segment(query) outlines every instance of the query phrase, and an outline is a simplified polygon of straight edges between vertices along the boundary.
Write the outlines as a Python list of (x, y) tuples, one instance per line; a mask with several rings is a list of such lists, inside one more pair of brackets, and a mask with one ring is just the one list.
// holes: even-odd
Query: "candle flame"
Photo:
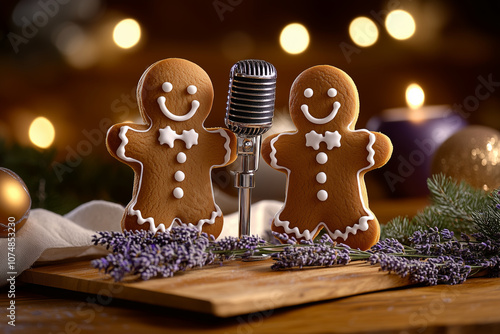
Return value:
[(423, 89), (417, 84), (416, 83), (412, 83), (407, 87), (406, 92), (406, 101), (408, 106), (412, 109), (416, 109), (420, 108), (424, 104), (425, 96)]

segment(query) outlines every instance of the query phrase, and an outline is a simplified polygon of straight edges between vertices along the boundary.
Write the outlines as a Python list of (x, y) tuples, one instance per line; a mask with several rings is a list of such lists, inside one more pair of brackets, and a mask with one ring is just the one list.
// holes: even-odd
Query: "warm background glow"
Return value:
[(55, 130), (51, 122), (47, 118), (43, 117), (37, 117), (31, 124), (29, 130), (29, 137), (32, 143), (37, 146), (41, 148), (47, 148), (53, 143), (55, 136)]
[(114, 29), (113, 34), (113, 39), (116, 44), (120, 47), (126, 49), (130, 48), (136, 45), (139, 41), (141, 37), (141, 28), (139, 24), (136, 20), (132, 19), (124, 19), (117, 24)]
[(375, 23), (370, 19), (366, 17), (357, 17), (350, 23), (349, 28), (349, 34), (354, 43), (362, 47), (367, 47), (373, 45), (377, 41), (378, 37), (378, 29)]
[(408, 106), (412, 109), (416, 109), (420, 108), (424, 104), (425, 96), (423, 89), (417, 84), (416, 83), (412, 83), (407, 87), (406, 92), (406, 99)]
[(301, 53), (306, 50), (309, 44), (309, 34), (306, 28), (301, 24), (297, 23), (293, 23), (286, 26), (282, 31), (280, 37), (280, 43), (282, 48), (288, 53), (293, 54), (297, 54)]
[(394, 10), (388, 14), (385, 23), (386, 28), (389, 34), (394, 38), (400, 40), (404, 40), (412, 37), (416, 29), (416, 25), (414, 20), (411, 14), (405, 11), (401, 10)]
[[(110, 125), (126, 121), (144, 123), (137, 100), (137, 85), (143, 72), (156, 61), (172, 57), (187, 59), (197, 64), (208, 73), (214, 89), (213, 105), (205, 123), (206, 127), (224, 127), (230, 68), (241, 59), (261, 59), (272, 63), (278, 71), (273, 129), (268, 134), (296, 129), (289, 117), (290, 89), (295, 79), (303, 70), (316, 65), (332, 65), (346, 72), (353, 80), (359, 92), (360, 113), (355, 128), (364, 128), (372, 118), (392, 108), (401, 110), (405, 120), (408, 114), (428, 117), (433, 106), (454, 105), (466, 115), (468, 124), (483, 124), (500, 130), (500, 90), (495, 86), (500, 80), (500, 38), (499, 1), (359, 1), (355, 2), (321, 1), (300, 1), (288, 2), (256, 0), (250, 1), (215, 0), (209, 1), (147, 1), (148, 5), (132, 1), (88, 0), (82, 1), (16, 0), (2, 2), (0, 35), (4, 41), (0, 59), (0, 165), (15, 171), (23, 178), (33, 195), (33, 207), (42, 207), (64, 214), (94, 198), (125, 204), (129, 203), (134, 174), (129, 166), (116, 161), (106, 149), (106, 135)], [(57, 132), (51, 145), (46, 148), (35, 146), (47, 133), (29, 137), (30, 125), (38, 115), (48, 118)], [(280, 174), (282, 186), (264, 180), (254, 194), (254, 201), (272, 198), (284, 201), (285, 175)], [(425, 104), (414, 111), (405, 103), (405, 90), (411, 82), (419, 83), (425, 89)], [(227, 173), (214, 171), (214, 175), (226, 175), (215, 180), (222, 193), (238, 196)], [(398, 34), (399, 29), (408, 25), (413, 36), (406, 40), (395, 39), (390, 33), (405, 37), (410, 34)], [(315, 91), (315, 99), (329, 95)], [(384, 193), (369, 186), (375, 196)], [(384, 23), (389, 13), (388, 30)], [(408, 18), (399, 22), (398, 15)], [(399, 162), (396, 153), (391, 160)], [(263, 171), (267, 164), (260, 164)]]

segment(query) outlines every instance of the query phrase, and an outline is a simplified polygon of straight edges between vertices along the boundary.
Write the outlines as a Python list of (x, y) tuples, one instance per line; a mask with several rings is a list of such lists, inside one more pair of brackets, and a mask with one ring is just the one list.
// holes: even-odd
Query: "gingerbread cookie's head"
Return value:
[(359, 102), (357, 90), (353, 81), (346, 73), (339, 69), (332, 66), (324, 65), (312, 67), (302, 72), (295, 80), (292, 86), (290, 94), (290, 114), (294, 123), (299, 130), (307, 131), (312, 129), (324, 131), (340, 130), (348, 127), (353, 131), (359, 112)]
[(158, 124), (162, 127), (182, 123), (181, 128), (199, 128), (210, 112), (213, 100), (213, 86), (207, 73), (199, 66), (189, 61), (182, 59), (171, 58), (156, 62), (145, 71), (138, 84), (137, 95), (140, 112), (146, 123)]

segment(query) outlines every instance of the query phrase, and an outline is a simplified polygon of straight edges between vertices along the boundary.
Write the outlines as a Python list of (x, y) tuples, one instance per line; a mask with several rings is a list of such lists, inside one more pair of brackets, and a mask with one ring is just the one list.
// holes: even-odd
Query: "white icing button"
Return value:
[(185, 178), (185, 174), (181, 171), (176, 171), (176, 173), (174, 175), (175, 180), (178, 182), (182, 182)]
[(328, 195), (327, 191), (323, 190), (319, 190), (317, 194), (317, 198), (321, 201), (326, 201), (328, 197)]
[(188, 94), (192, 95), (196, 93), (197, 91), (197, 87), (193, 85), (191, 85), (187, 87), (187, 90)]
[(322, 172), (319, 172), (316, 176), (316, 181), (321, 184), (324, 184), (326, 182), (327, 178), (327, 177), (326, 173)]
[(321, 152), (316, 155), (316, 161), (320, 164), (324, 164), (328, 161), (328, 157), (326, 153), (322, 152)]
[(331, 97), (335, 97), (337, 94), (337, 90), (334, 88), (330, 88), (327, 92), (328, 96)]
[(173, 87), (173, 85), (169, 82), (164, 82), (162, 85), (162, 89), (163, 91), (168, 93), (168, 92), (172, 91)]
[(182, 188), (178, 187), (177, 187), (173, 190), (173, 194), (175, 198), (179, 199), (183, 197), (184, 196), (184, 192)]
[(311, 88), (308, 88), (304, 90), (304, 95), (307, 99), (308, 98), (312, 97), (314, 92), (313, 91)]
[(187, 157), (185, 153), (183, 152), (181, 152), (177, 154), (177, 162), (180, 163), (185, 163), (187, 159)]

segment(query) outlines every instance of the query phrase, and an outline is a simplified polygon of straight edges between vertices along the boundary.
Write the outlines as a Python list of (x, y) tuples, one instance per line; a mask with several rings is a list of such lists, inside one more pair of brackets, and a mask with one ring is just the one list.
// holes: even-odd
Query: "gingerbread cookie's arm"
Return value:
[(136, 147), (136, 142), (139, 142), (143, 140), (143, 133), (147, 131), (149, 126), (145, 124), (120, 123), (113, 126), (108, 130), (106, 138), (106, 145), (109, 152), (112, 156), (121, 161), (128, 164), (130, 162), (128, 158), (135, 153), (140, 153), (132, 148)]
[(237, 156), (237, 140), (235, 134), (229, 130), (224, 128), (215, 127), (206, 129), (209, 133), (214, 135), (209, 137), (212, 141), (208, 144), (210, 145), (209, 149), (217, 152), (221, 152), (221, 154), (217, 154), (213, 157), (212, 166), (217, 167), (221, 167), (226, 166), (230, 164), (236, 160)]
[(372, 147), (375, 152), (374, 157), (374, 164), (372, 167), (373, 169), (381, 167), (387, 163), (391, 156), (393, 148), (390, 139), (385, 135), (381, 133), (377, 132), (371, 132), (371, 134), (375, 135), (375, 141), (372, 146)]
[(287, 153), (277, 149), (276, 145), (279, 143), (280, 146), (286, 147), (283, 142), (287, 140), (288, 136), (297, 133), (295, 132), (282, 132), (284, 133), (274, 134), (266, 138), (262, 144), (262, 148), (261, 150), (263, 159), (273, 168), (286, 174), (288, 170), (287, 171), (285, 160), (285, 156), (283, 156)]

